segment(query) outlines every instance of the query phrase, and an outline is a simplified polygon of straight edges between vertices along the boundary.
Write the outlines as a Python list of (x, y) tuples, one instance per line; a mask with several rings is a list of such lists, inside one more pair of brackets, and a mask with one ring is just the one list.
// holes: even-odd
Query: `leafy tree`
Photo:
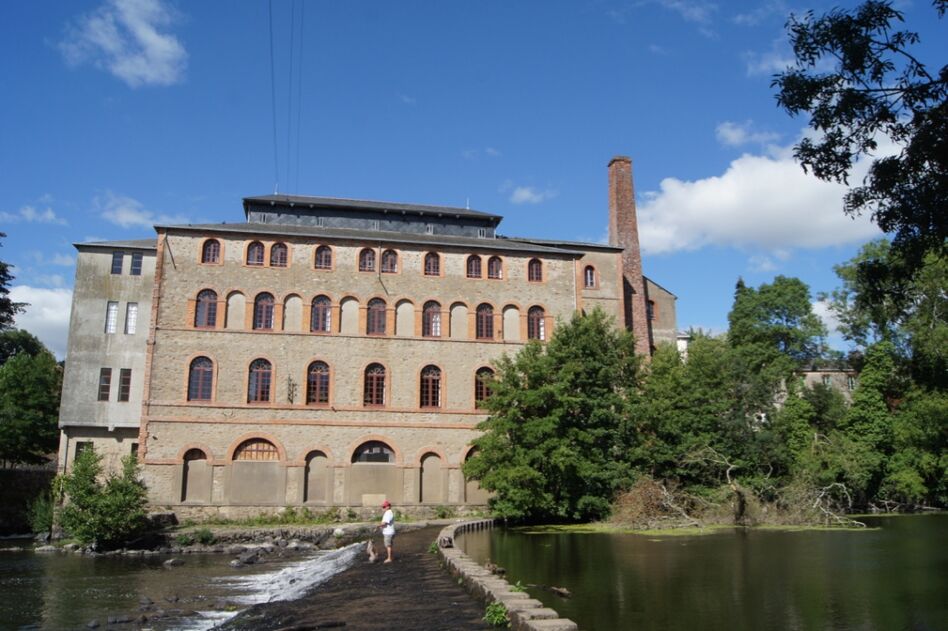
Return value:
[(42, 462), (44, 455), (55, 450), (58, 440), (58, 430), (57, 426), (62, 378), (61, 370), (52, 355), (45, 349), (34, 356), (23, 353), (17, 354), (0, 367), (0, 460), (10, 464)]
[(886, 477), (882, 482), (881, 495), (888, 499), (904, 503), (927, 503), (944, 506), (948, 501), (948, 395), (944, 392), (931, 392), (915, 388), (909, 393), (892, 422), (893, 452), (888, 461)]
[[(4, 330), (13, 326), (15, 316), (24, 311), (26, 304), (22, 303), (13, 302), (9, 295), (9, 285), (13, 281), (14, 277), (10, 271), (12, 266), (5, 262), (0, 261), (0, 331)], [(0, 240), (6, 237), (5, 233), (0, 232)]]
[(42, 352), (47, 352), (46, 348), (39, 339), (23, 329), (8, 329), (0, 331), (0, 365), (4, 364), (7, 360), (19, 353), (24, 353), (31, 356), (34, 356)]
[[(791, 16), (787, 26), (797, 65), (775, 76), (772, 84), (777, 90), (777, 104), (791, 115), (807, 114), (817, 138), (805, 137), (795, 148), (795, 157), (818, 177), (825, 180), (847, 183), (856, 159), (873, 154), (883, 136), (901, 148), (898, 155), (874, 158), (862, 185), (851, 189), (845, 197), (844, 211), (852, 215), (868, 212), (883, 232), (894, 233), (894, 244), (913, 269), (929, 249), (944, 252), (948, 201), (948, 152), (944, 149), (948, 132), (948, 65), (930, 71), (912, 48), (920, 42), (917, 33), (899, 29), (904, 17), (888, 0), (869, 0), (851, 10), (836, 9), (817, 18), (811, 10), (801, 17)], [(940, 18), (948, 7), (948, 0), (933, 1)]]
[(479, 480), (482, 487), (494, 492), (490, 506), (498, 516), (518, 520), (589, 520), (607, 515), (614, 492), (631, 480), (624, 459), (624, 438), (632, 434), (625, 412), (634, 394), (639, 366), (631, 334), (617, 329), (613, 321), (597, 309), (588, 315), (575, 315), (570, 322), (559, 326), (549, 344), (530, 343), (513, 358), (504, 356), (496, 365), (497, 371), (486, 406), (491, 416), (478, 426), (484, 433), (473, 442), (478, 451), (464, 466), (465, 476)]

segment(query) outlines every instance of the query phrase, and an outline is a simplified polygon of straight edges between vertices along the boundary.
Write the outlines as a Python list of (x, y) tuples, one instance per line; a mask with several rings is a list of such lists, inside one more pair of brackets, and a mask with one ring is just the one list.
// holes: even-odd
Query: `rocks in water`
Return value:
[(573, 595), (567, 588), (563, 587), (551, 586), (550, 591), (559, 596), (563, 598), (569, 598)]
[(234, 559), (229, 562), (229, 566), (234, 568), (238, 568), (243, 567), (244, 564), (239, 560), (238, 559)]
[(164, 567), (174, 567), (183, 565), (185, 563), (183, 560), (176, 558), (172, 558), (163, 562)]
[(50, 545), (42, 545), (34, 548), (34, 552), (41, 553), (50, 553), (57, 552), (60, 550), (56, 546)]
[(259, 558), (259, 553), (256, 551), (247, 551), (238, 556), (238, 561), (243, 564), (253, 564), (258, 562)]
[(179, 601), (179, 596), (176, 594), (171, 594), (164, 596), (164, 600), (169, 603), (175, 603)]
[(341, 538), (341, 537), (345, 536), (345, 531), (341, 528), (336, 527), (333, 531), (333, 536), (337, 538)]
[(123, 614), (118, 615), (108, 616), (107, 621), (107, 625), (122, 624), (129, 623), (134, 621), (137, 619), (131, 615)]
[(98, 620), (94, 619), (89, 621), (86, 625), (87, 628), (91, 629), (95, 629), (99, 627), (100, 626), (100, 622)]

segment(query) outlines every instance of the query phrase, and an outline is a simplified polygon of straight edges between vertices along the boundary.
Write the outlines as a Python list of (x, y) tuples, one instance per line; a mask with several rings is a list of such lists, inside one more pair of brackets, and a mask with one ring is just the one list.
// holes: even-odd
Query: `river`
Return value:
[[(526, 584), (528, 593), (587, 630), (782, 630), (923, 631), (948, 630), (948, 514), (864, 518), (871, 528), (864, 531), (821, 531), (727, 530), (708, 535), (659, 537), (608, 533), (547, 533), (516, 529), (497, 529), (466, 534), (457, 543), (475, 560), (484, 564), (488, 559), (506, 569), (508, 582)], [(565, 600), (542, 586), (567, 587), (574, 596)]]

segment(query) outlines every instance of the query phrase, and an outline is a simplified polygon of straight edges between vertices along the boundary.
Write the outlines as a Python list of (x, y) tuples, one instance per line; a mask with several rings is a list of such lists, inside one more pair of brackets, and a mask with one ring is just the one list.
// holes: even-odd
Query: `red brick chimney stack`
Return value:
[(625, 326), (636, 337), (636, 351), (643, 355), (650, 355), (650, 340), (649, 323), (647, 319), (646, 301), (638, 234), (631, 159), (626, 156), (616, 156), (609, 163), (609, 244), (624, 248), (622, 257), (625, 315)]

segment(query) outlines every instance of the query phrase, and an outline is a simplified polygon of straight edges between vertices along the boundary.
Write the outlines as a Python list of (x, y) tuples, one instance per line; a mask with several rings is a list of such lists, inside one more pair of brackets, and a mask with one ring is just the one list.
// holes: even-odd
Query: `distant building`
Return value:
[(500, 355), (515, 353), (530, 340), (549, 341), (558, 321), (598, 306), (636, 334), (638, 352), (646, 354), (659, 342), (676, 343), (675, 296), (642, 275), (630, 159), (618, 156), (609, 165), (609, 244), (507, 237), (496, 233), (501, 216), (461, 208), (285, 195), (245, 198), (243, 223), (156, 226), (156, 241), (80, 244), (61, 420), (61, 467), (71, 463), (77, 450), (90, 443), (111, 458), (137, 450), (152, 501), (182, 513), (244, 514), (284, 505), (317, 507), (376, 505), (384, 496), (403, 506), (478, 505), (487, 499), (475, 482), (464, 480), (460, 467), (471, 453), (493, 364)]
[(807, 367), (799, 372), (806, 386), (812, 388), (816, 383), (833, 388), (841, 393), (847, 402), (851, 402), (853, 392), (858, 384), (858, 373), (852, 368), (827, 368)]

